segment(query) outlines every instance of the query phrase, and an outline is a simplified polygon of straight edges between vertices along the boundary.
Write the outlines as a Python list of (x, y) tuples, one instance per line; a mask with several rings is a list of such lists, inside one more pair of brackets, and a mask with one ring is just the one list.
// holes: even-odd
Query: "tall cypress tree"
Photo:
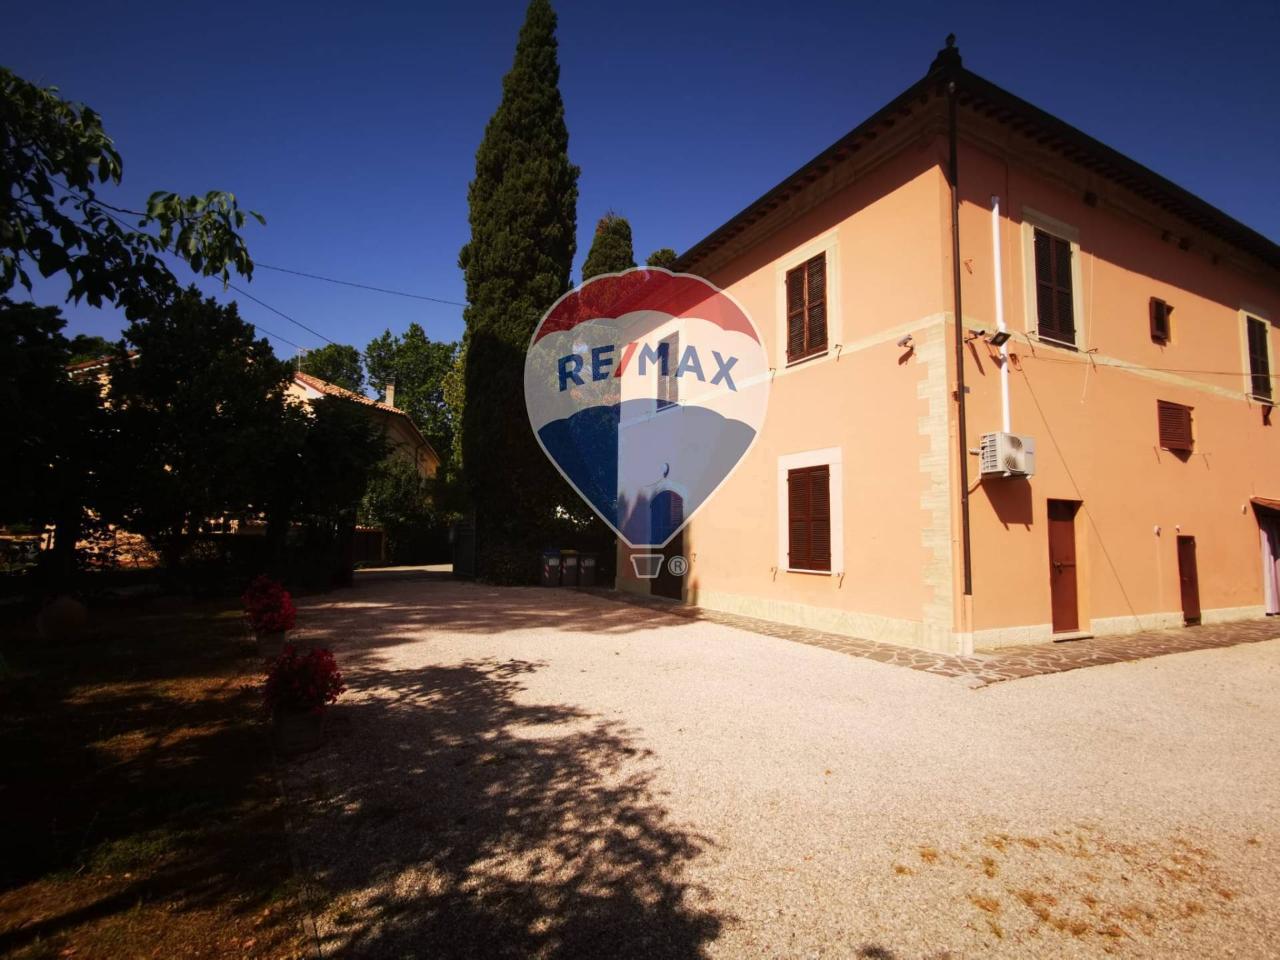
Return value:
[(636, 266), (632, 242), (632, 230), (627, 220), (610, 211), (598, 222), (591, 247), (582, 269), (582, 282), (602, 274), (620, 272)]
[(519, 35), (512, 70), (504, 77), (502, 101), (488, 124), (476, 157), (476, 175), (469, 188), (471, 239), (459, 254), (467, 289), (465, 396), (462, 448), (467, 479), (477, 512), (477, 574), (491, 580), (522, 580), (532, 575), (536, 563), (535, 548), (551, 526), (557, 505), (576, 506), (577, 497), (546, 460), (524, 415), (523, 359), (539, 317), (568, 289), (575, 249), (578, 168), (568, 159), (568, 135), (559, 83), (555, 14), (548, 0), (531, 0)]

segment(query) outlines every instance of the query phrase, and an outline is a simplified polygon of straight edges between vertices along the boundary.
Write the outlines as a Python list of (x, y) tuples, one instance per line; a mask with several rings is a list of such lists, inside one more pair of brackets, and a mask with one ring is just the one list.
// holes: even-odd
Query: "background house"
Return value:
[[(1275, 613), (1280, 493), (1280, 424), (1272, 425), (1276, 322), (1280, 319), (1280, 247), (1181, 188), (964, 68), (957, 50), (947, 48), (922, 80), (683, 255), (677, 268), (707, 277), (742, 302), (763, 334), (775, 373), (767, 421), (757, 442), (729, 481), (667, 549), (691, 561), (684, 579), (637, 580), (620, 548), (618, 588), (671, 595), (717, 609), (944, 651)], [(1008, 432), (1035, 445), (1032, 475), (982, 474), (983, 435)]]
[(391, 448), (390, 455), (404, 458), (415, 465), (420, 475), (426, 480), (435, 476), (441, 464), (440, 457), (409, 416), (394, 405), (395, 393), (393, 384), (388, 384), (386, 390), (386, 402), (381, 402), (300, 371), (295, 372), (287, 388), (288, 395), (307, 404), (324, 396), (340, 397), (357, 403), (368, 410), (372, 418), (384, 431)]

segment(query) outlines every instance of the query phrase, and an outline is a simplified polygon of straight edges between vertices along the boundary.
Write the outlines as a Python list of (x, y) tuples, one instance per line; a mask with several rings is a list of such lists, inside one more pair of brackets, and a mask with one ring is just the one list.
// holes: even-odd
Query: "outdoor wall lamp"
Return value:
[(1009, 331), (1005, 330), (1000, 330), (986, 337), (986, 342), (991, 346), (997, 349), (1001, 347), (1011, 339), (1011, 335)]

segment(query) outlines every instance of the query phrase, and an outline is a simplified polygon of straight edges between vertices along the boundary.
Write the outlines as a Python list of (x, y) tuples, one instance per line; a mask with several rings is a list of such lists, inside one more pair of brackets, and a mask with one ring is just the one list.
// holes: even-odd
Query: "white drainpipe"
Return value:
[[(1003, 301), (1002, 251), (1000, 231), (1000, 197), (992, 195), (991, 199), (992, 211), (992, 231), (995, 295), (995, 313), (997, 329), (1001, 332), (1006, 332)], [(1006, 433), (1011, 432), (1010, 392), (1009, 383), (1008, 350), (1007, 341), (1000, 346), (1000, 373), (1002, 416), (1002, 430)]]

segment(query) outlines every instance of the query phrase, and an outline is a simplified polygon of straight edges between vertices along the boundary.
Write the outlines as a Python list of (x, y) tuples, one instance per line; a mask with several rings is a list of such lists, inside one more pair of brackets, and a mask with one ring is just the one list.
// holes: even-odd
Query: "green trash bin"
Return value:
[(560, 556), (561, 586), (574, 587), (579, 586), (579, 558), (576, 550), (562, 550)]

